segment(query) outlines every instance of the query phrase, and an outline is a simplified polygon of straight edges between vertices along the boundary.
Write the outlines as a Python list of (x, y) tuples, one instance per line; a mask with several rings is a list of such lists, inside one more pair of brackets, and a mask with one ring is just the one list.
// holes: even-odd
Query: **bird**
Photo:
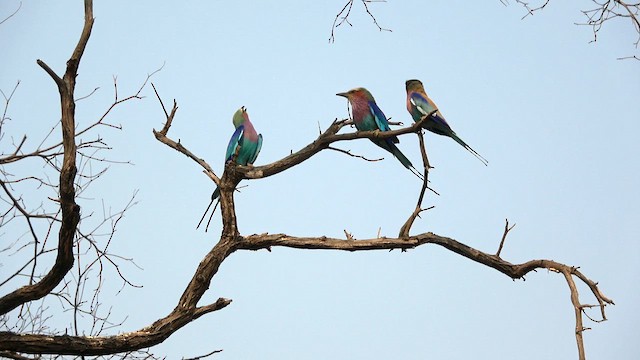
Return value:
[(471, 153), (487, 167), (488, 161), (461, 139), (451, 128), (442, 115), (433, 101), (429, 98), (424, 89), (422, 82), (418, 80), (413, 79), (405, 81), (407, 96), (406, 104), (407, 109), (415, 122), (419, 121), (426, 115), (432, 113), (432, 115), (422, 123), (423, 128), (439, 135), (450, 137), (466, 149)]
[[(378, 106), (372, 94), (366, 89), (362, 87), (358, 87), (346, 92), (335, 94), (338, 96), (345, 97), (351, 105), (353, 121), (358, 131), (371, 131), (375, 130), (384, 131), (390, 131), (388, 120), (386, 116)], [(373, 143), (394, 155), (400, 162), (405, 167), (421, 179), (423, 178), (410, 161), (398, 148), (395, 144), (399, 143), (399, 139), (395, 136), (379, 139), (370, 139)]]
[[(243, 105), (234, 114), (232, 120), (235, 130), (228, 144), (225, 156), (225, 163), (232, 161), (239, 165), (252, 165), (259, 155), (262, 145), (263, 139), (262, 134), (258, 134), (250, 120), (246, 109)], [(220, 197), (220, 192), (219, 187), (216, 187), (211, 197), (211, 201), (208, 206), (196, 228), (198, 229), (213, 202)], [(210, 221), (216, 208), (215, 207), (209, 220)]]

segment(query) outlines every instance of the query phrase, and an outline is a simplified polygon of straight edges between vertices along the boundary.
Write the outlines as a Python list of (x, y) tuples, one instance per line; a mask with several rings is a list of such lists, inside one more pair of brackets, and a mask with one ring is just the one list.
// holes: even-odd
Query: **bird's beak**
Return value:
[(343, 97), (348, 98), (348, 94), (345, 92), (343, 93), (338, 93), (335, 95)]

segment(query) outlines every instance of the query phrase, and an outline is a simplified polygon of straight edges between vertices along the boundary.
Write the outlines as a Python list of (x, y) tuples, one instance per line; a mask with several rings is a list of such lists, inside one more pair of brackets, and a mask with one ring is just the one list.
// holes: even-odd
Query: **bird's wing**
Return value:
[(431, 117), (437, 126), (431, 130), (441, 135), (450, 136), (454, 132), (444, 118), (440, 113), (441, 112), (435, 112)]
[(410, 97), (410, 102), (423, 116), (428, 114), (436, 110), (436, 112), (432, 114), (432, 118), (435, 123), (446, 128), (450, 128), (448, 124), (437, 108), (433, 102), (429, 101), (426, 97), (419, 93), (413, 92)]
[(260, 134), (258, 135), (257, 146), (254, 155), (249, 160), (248, 164), (253, 164), (257, 158), (260, 152), (262, 145), (263, 139), (262, 134)]
[[(382, 111), (375, 102), (371, 101), (369, 103), (370, 110), (373, 115), (376, 124), (378, 129), (382, 131), (391, 131), (388, 121), (386, 117)], [(395, 137), (386, 138), (385, 141), (392, 143), (399, 143), (399, 138)]]
[(241, 140), (243, 137), (244, 129), (244, 125), (239, 125), (236, 129), (231, 138), (228, 145), (225, 158), (225, 161), (229, 161), (236, 153), (238, 149), (237, 149)]
[(369, 104), (370, 110), (374, 117), (377, 127), (382, 131), (389, 131), (390, 129), (387, 118), (386, 117), (382, 111), (377, 105), (375, 102), (370, 101)]
[(417, 92), (413, 92), (410, 97), (410, 101), (413, 106), (424, 116), (435, 110), (437, 110), (436, 107), (423, 96)]

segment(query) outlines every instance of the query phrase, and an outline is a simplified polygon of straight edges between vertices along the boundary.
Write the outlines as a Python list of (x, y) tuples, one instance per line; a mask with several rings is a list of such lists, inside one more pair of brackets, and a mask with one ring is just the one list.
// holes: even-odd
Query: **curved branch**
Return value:
[(21, 8), (22, 4), (22, 1), (20, 1), (18, 8), (11, 14), (0, 21), (0, 25), (2, 24), (17, 14)]
[[(437, 235), (429, 232), (402, 238), (380, 238), (360, 240), (348, 240), (324, 237), (296, 237), (283, 234), (264, 234), (241, 237), (238, 241), (237, 248), (247, 250), (268, 249), (273, 246), (279, 246), (303, 249), (315, 249), (353, 251), (376, 250), (411, 249), (426, 244), (433, 244), (438, 245), (469, 259), (492, 268), (514, 279), (522, 278), (528, 273), (540, 268), (560, 269), (568, 266), (551, 260), (533, 260), (520, 264), (513, 264), (495, 255), (483, 252), (468, 246), (451, 238)], [(602, 297), (605, 303), (614, 304), (611, 300), (605, 297), (598, 290), (597, 297)], [(572, 273), (579, 274), (576, 268)], [(597, 289), (597, 285), (592, 283), (595, 289)], [(589, 279), (580, 277), (583, 281)]]

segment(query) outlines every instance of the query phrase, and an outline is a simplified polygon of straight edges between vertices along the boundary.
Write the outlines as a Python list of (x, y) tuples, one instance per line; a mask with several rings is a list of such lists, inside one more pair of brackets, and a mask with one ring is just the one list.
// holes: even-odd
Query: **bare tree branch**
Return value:
[[(329, 43), (335, 42), (335, 30), (340, 26), (344, 24), (351, 26), (353, 25), (349, 22), (349, 18), (353, 6), (354, 0), (348, 0), (344, 7), (339, 11), (334, 20), (331, 29), (331, 33), (329, 39)], [(384, 31), (391, 32), (392, 30), (385, 28), (381, 27), (378, 22), (376, 18), (370, 10), (368, 4), (376, 2), (386, 2), (386, 0), (361, 0), (362, 3), (366, 12), (375, 24), (379, 31)]]
[(75, 201), (75, 189), (74, 182), (77, 171), (76, 164), (76, 158), (77, 152), (75, 140), (75, 103), (73, 98), (78, 67), (93, 26), (93, 15), (92, 0), (85, 0), (85, 21), (81, 36), (71, 57), (67, 63), (67, 69), (62, 79), (55, 74), (44, 62), (38, 61), (39, 65), (45, 69), (56, 83), (60, 94), (61, 102), (61, 119), (64, 154), (62, 166), (60, 172), (60, 206), (62, 210), (62, 221), (59, 233), (58, 251), (55, 263), (49, 272), (36, 284), (24, 286), (0, 298), (0, 314), (4, 314), (27, 302), (44, 297), (56, 287), (73, 265), (73, 242), (80, 216), (80, 208)]
[(355, 154), (352, 153), (351, 150), (345, 150), (329, 146), (326, 149), (336, 151), (347, 155), (353, 157), (362, 159), (369, 162), (375, 162), (380, 161), (385, 159), (383, 158), (370, 159), (364, 156)]
[(508, 219), (505, 219), (505, 226), (502, 238), (501, 239), (501, 243), (500, 241), (499, 247), (496, 253), (496, 256), (499, 257), (504, 245), (508, 232), (512, 230), (515, 226), (515, 224), (513, 224), (510, 228), (509, 226)]
[[(416, 207), (405, 223), (400, 229), (398, 237), (402, 238), (409, 236), (410, 230), (415, 220), (419, 217), (422, 212), (435, 208), (432, 206), (422, 209), (422, 203), (423, 203), (426, 190), (429, 189), (437, 195), (440, 195), (434, 190), (428, 187), (428, 181), (429, 183), (428, 177), (431, 166), (430, 166), (427, 154), (422, 130), (418, 130), (417, 134), (419, 141), (423, 163), (424, 174), (423, 184), (418, 197)], [(430, 114), (422, 118), (423, 122)]]
[(0, 357), (9, 359), (18, 360), (36, 360), (40, 358), (39, 356), (37, 357), (29, 357), (23, 356), (20, 354), (16, 352), (6, 351), (0, 351)]
[(179, 306), (166, 317), (156, 321), (151, 325), (140, 330), (112, 336), (81, 336), (59, 335), (21, 334), (10, 332), (0, 332), (0, 349), (4, 351), (11, 351), (36, 354), (85, 355), (90, 356), (105, 355), (138, 350), (159, 344), (180, 328), (203, 315), (223, 308), (230, 304), (231, 300), (221, 298), (213, 304), (198, 309), (194, 307), (188, 308)]
[(174, 149), (182, 153), (193, 160), (204, 168), (206, 174), (218, 185), (220, 181), (211, 167), (211, 166), (188, 150), (181, 144), (179, 139), (177, 142), (167, 137), (167, 135), (178, 108), (176, 101), (173, 101), (173, 107), (170, 114), (167, 111), (164, 104), (159, 95), (154, 85), (152, 84), (155, 93), (163, 109), (166, 119), (165, 125), (163, 127), (160, 131), (153, 129), (153, 133), (157, 140)]
[[(590, 42), (596, 42), (598, 34), (604, 24), (616, 18), (628, 18), (631, 23), (636, 34), (636, 40), (633, 44), (637, 49), (640, 44), (640, 2), (632, 3), (621, 0), (590, 0), (595, 6), (591, 9), (581, 10), (582, 14), (586, 17), (586, 21), (582, 23), (576, 23), (576, 25), (591, 26), (593, 33), (593, 40)], [(549, 5), (550, 0), (540, 0), (537, 5), (531, 5), (530, 1), (515, 0), (516, 3), (521, 5), (526, 10), (526, 14), (521, 18), (524, 19), (529, 16), (533, 16), (537, 12), (542, 10)], [(635, 55), (617, 58), (620, 60), (627, 59), (640, 59)], [(508, 0), (500, 0), (505, 6), (508, 5)]]
[(222, 349), (218, 350), (215, 350), (206, 354), (194, 357), (188, 358), (184, 358), (181, 360), (198, 360), (206, 358), (217, 353), (219, 353), (223, 351)]
[[(515, 0), (516, 3), (522, 5), (526, 10), (526, 14), (520, 19), (524, 19), (529, 16), (533, 16), (535, 12), (542, 10), (548, 5), (550, 0), (544, 0), (540, 5), (531, 7), (529, 2), (527, 2), (520, 0)], [(508, 0), (500, 0), (503, 4), (503, 5), (507, 6), (508, 4)]]
[(634, 45), (637, 48), (640, 43), (640, 3), (633, 4), (620, 0), (608, 0), (600, 2), (602, 0), (592, 0), (596, 7), (586, 10), (582, 10), (583, 15), (587, 18), (586, 22), (582, 23), (577, 23), (577, 25), (583, 25), (590, 26), (593, 31), (593, 38), (592, 42), (596, 42), (598, 33), (606, 22), (616, 18), (628, 18), (631, 22), (637, 35)]
[(2, 24), (11, 18), (18, 13), (21, 8), (22, 4), (22, 1), (20, 1), (18, 7), (13, 13), (6, 17), (2, 20), (0, 21), (0, 25)]
[(579, 358), (579, 360), (585, 360), (586, 358), (582, 333), (586, 329), (583, 327), (582, 316), (582, 310), (577, 289), (571, 273), (565, 269), (561, 271), (564, 276), (567, 282), (571, 295), (571, 300), (573, 307), (574, 305), (576, 323), (575, 332)]
[[(2, 116), (0, 118), (0, 140), (2, 137), (2, 129), (4, 124), (6, 120), (8, 120), (7, 114), (10, 102), (20, 84), (20, 81), (17, 81), (16, 84), (8, 96), (1, 90), (0, 91), (0, 95), (1, 93), (4, 98), (5, 104)], [(20, 151), (20, 149), (22, 145), (26, 139), (26, 135), (22, 141), (20, 145), (16, 147), (16, 152), (15, 150), (14, 154)]]

